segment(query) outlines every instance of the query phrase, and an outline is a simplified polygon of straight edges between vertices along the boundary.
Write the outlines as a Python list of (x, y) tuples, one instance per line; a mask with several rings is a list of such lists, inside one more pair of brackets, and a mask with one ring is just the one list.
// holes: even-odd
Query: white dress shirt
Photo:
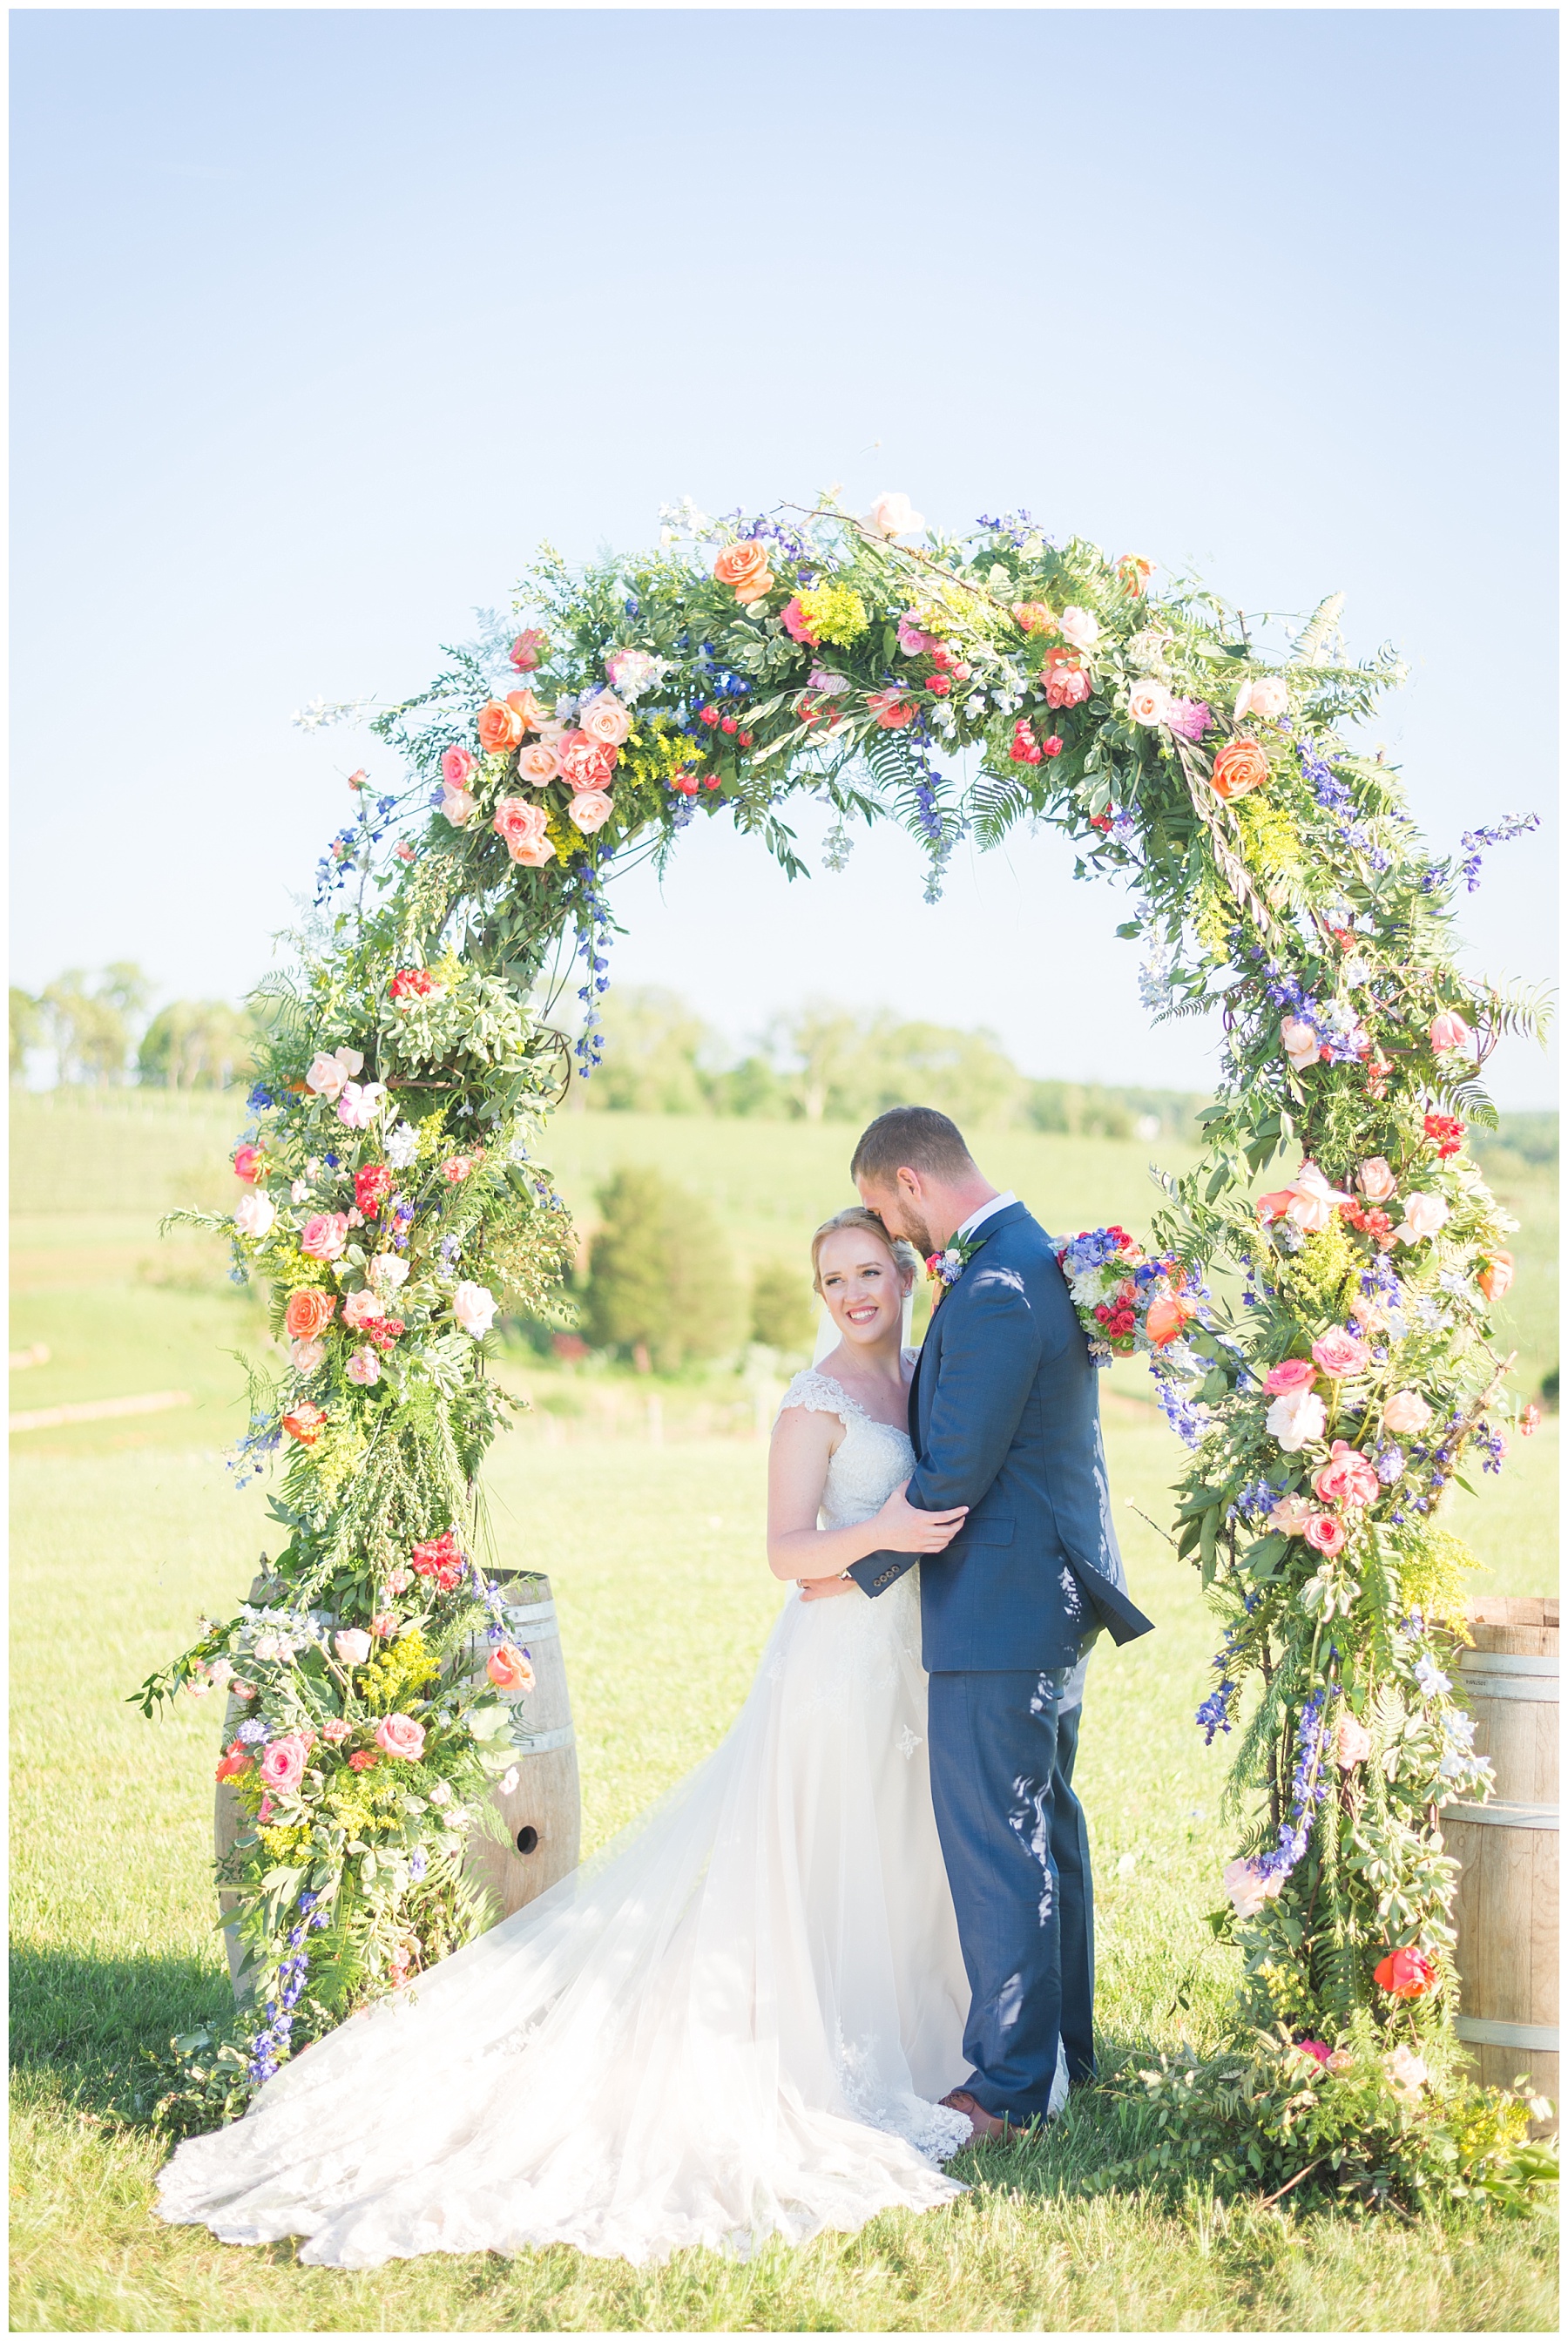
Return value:
[(1017, 1199), (1013, 1191), (1008, 1190), (994, 1197), (982, 1205), (963, 1222), (951, 1240), (954, 1245), (973, 1238), (986, 1220), (1014, 1204)]

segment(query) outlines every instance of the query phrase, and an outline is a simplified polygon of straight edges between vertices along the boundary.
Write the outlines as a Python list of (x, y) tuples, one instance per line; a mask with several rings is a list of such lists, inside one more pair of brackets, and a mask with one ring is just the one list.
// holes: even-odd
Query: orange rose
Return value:
[(1121, 556), (1116, 564), (1117, 578), (1125, 593), (1133, 597), (1142, 596), (1144, 582), (1152, 572), (1152, 563), (1142, 556)]
[(303, 1446), (313, 1447), (319, 1439), (327, 1418), (324, 1410), (306, 1401), (282, 1420), (282, 1427), (293, 1438)]
[(1027, 633), (1055, 630), (1058, 623), (1057, 616), (1047, 604), (1037, 601), (1014, 603), (1012, 613), (1020, 628)]
[(749, 603), (762, 598), (774, 583), (764, 545), (758, 540), (744, 540), (722, 549), (715, 563), (713, 573), (718, 582), (731, 588), (741, 603)]
[(524, 734), (525, 726), (523, 719), (515, 707), (507, 702), (492, 701), (481, 709), (477, 721), (478, 734), (481, 747), (486, 753), (504, 752), (519, 745)]
[(1514, 1268), (1513, 1258), (1510, 1251), (1500, 1249), (1485, 1262), (1478, 1280), (1481, 1289), (1489, 1303), (1500, 1300), (1506, 1293), (1513, 1281)]
[(1216, 755), (1211, 782), (1217, 795), (1227, 801), (1236, 799), (1267, 782), (1270, 771), (1267, 756), (1255, 741), (1245, 738), (1230, 742)]
[(1158, 1297), (1150, 1306), (1146, 1322), (1148, 1338), (1156, 1348), (1163, 1348), (1179, 1337), (1186, 1324), (1196, 1313), (1195, 1303), (1178, 1295)]
[(302, 1289), (290, 1295), (284, 1312), (284, 1328), (292, 1339), (313, 1340), (323, 1332), (335, 1313), (337, 1303), (335, 1298), (321, 1289)]
[(523, 689), (506, 693), (505, 704), (516, 712), (525, 732), (538, 731), (548, 719), (546, 710), (531, 691)]

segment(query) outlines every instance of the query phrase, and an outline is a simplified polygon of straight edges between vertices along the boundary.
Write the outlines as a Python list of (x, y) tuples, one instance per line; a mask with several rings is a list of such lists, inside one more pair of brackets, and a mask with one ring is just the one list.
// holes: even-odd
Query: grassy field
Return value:
[[(207, 1610), (240, 1597), (269, 1534), (259, 1491), (232, 1492), (214, 1452), (237, 1424), (237, 1369), (218, 1351), (261, 1342), (260, 1316), (199, 1247), (158, 1249), (152, 1223), (174, 1190), (220, 1186), (232, 1111), (148, 1114), (144, 1102), (117, 1115), (29, 1110), (20, 1121), (18, 1298), (12, 1344), (47, 1341), (53, 1362), (13, 1378), (14, 1405), (181, 1386), (203, 1402), (179, 1413), (13, 1439), (13, 2326), (26, 2330), (1031, 2329), (1543, 2330), (1557, 2325), (1553, 2225), (1464, 2214), (1408, 2226), (1090, 2186), (1123, 2137), (1116, 2106), (1092, 2094), (1037, 2147), (968, 2159), (971, 2193), (950, 2209), (738, 2264), (700, 2253), (642, 2273), (558, 2250), (521, 2259), (426, 2260), (356, 2276), (298, 2267), (288, 2246), (244, 2254), (150, 2220), (151, 2182), (166, 2148), (131, 2117), (141, 2050), (224, 2006), (207, 1866), (216, 1716), (203, 1704), (149, 1726), (124, 1700)], [(764, 1389), (732, 1378), (675, 1386), (518, 1365), (544, 1404), (496, 1449), (487, 1478), (499, 1560), (549, 1569), (557, 1593), (581, 1749), (587, 1844), (602, 1839), (716, 1743), (739, 1703), (779, 1596), (761, 1560)], [(1212, 2037), (1229, 1968), (1203, 1922), (1225, 1852), (1222, 1744), (1207, 1753), (1192, 1722), (1213, 1638), (1192, 1578), (1139, 1512), (1162, 1519), (1178, 1454), (1151, 1409), (1113, 1381), (1105, 1399), (1111, 1468), (1134, 1589), (1159, 1632), (1093, 1665), (1080, 1771), (1097, 1874), (1103, 2056)], [(714, 1195), (740, 1251), (789, 1258), (803, 1229), (844, 1196), (845, 1132), (592, 1116), (562, 1121), (555, 1157), (574, 1201), (618, 1159), (650, 1160)], [(1541, 1590), (1554, 1584), (1555, 1417), (1456, 1524), (1492, 1568), (1491, 1590)], [(996, 1145), (992, 1165), (1057, 1224), (1138, 1216), (1143, 1150), (1027, 1137)]]

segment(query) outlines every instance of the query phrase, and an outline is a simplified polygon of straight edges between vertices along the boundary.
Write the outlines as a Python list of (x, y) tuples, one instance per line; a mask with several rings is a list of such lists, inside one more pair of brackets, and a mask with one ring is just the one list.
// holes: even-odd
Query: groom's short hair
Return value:
[(850, 1178), (878, 1185), (892, 1185), (901, 1166), (910, 1168), (923, 1176), (948, 1182), (978, 1170), (960, 1131), (949, 1118), (936, 1110), (919, 1106), (900, 1106), (887, 1111), (872, 1121), (859, 1139), (851, 1165)]

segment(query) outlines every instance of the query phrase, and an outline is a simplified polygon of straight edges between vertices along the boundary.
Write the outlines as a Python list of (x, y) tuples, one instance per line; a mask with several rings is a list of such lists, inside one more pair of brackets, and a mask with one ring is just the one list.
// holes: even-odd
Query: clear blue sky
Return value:
[[(690, 493), (710, 511), (773, 502), (839, 479), (856, 499), (894, 486), (948, 524), (1022, 504), (1045, 526), (1189, 569), (1247, 608), (1300, 609), (1343, 587), (1352, 645), (1400, 644), (1414, 675), (1379, 725), (1437, 845), (1507, 809), (1547, 815), (1543, 837), (1499, 850), (1465, 917), (1475, 963), (1503, 976), (1554, 972), (1555, 20), (1547, 11), (1543, 12), (26, 13), (13, 15), (15, 975), (36, 985), (65, 964), (139, 958), (166, 995), (243, 991), (349, 804), (341, 780), (374, 742), (288, 728), (302, 701), (407, 692), (548, 535), (571, 554), (651, 540), (660, 502)], [(627, 882), (617, 972), (674, 984), (738, 1038), (808, 991), (995, 1028), (1033, 1072), (1199, 1084), (1208, 1077), (1201, 1031), (1148, 1031), (1113, 893), (1072, 884), (1067, 850), (1049, 836), (958, 864), (941, 910), (923, 909), (915, 850), (896, 836), (858, 844), (849, 875), (789, 890), (753, 844), (699, 827), (665, 882)], [(1549, 1102), (1549, 1061), (1515, 1048), (1495, 1068), (1503, 1103)]]

